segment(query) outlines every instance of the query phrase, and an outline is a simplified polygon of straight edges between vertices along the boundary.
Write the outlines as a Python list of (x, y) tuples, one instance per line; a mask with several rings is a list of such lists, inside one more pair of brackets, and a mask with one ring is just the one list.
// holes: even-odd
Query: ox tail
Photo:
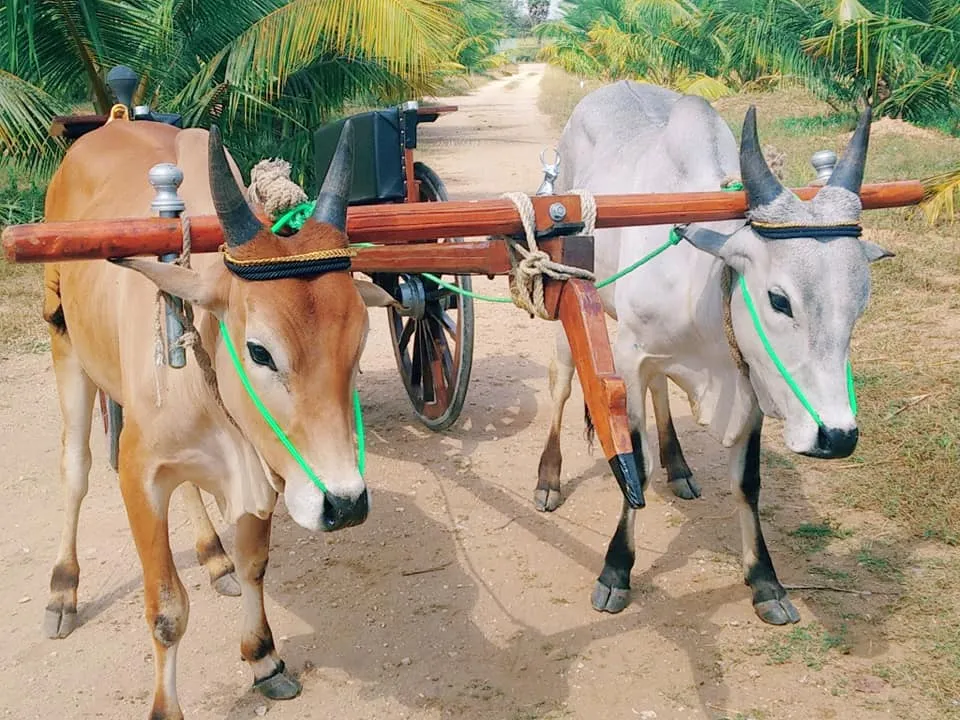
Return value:
[(588, 406), (585, 401), (584, 406), (585, 438), (588, 444), (588, 449), (592, 449), (595, 436), (595, 427)]
[(59, 267), (55, 264), (47, 264), (44, 268), (44, 292), (42, 316), (57, 334), (65, 334), (67, 330), (60, 294), (60, 276)]

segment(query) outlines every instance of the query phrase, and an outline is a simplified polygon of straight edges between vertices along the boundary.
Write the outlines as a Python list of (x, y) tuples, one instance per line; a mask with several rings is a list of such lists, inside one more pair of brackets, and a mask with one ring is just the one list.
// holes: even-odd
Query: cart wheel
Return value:
[(100, 408), (108, 444), (109, 462), (114, 471), (118, 471), (119, 437), (123, 422), (122, 407), (109, 398), (103, 391), (98, 390)]
[[(439, 286), (420, 274), (378, 276), (377, 281), (395, 286), (387, 290), (398, 290), (409, 310), (405, 316), (393, 308), (387, 308), (395, 356), (401, 377), (416, 414), (423, 424), (434, 431), (446, 430), (458, 419), (464, 403), (472, 367), (474, 328), (473, 300)], [(446, 189), (439, 177), (425, 164), (416, 161), (413, 174), (420, 183), (420, 200), (430, 202), (448, 200)], [(472, 289), (471, 275), (442, 276), (434, 274), (446, 282), (468, 291)], [(462, 242), (463, 238), (451, 238), (439, 242)]]

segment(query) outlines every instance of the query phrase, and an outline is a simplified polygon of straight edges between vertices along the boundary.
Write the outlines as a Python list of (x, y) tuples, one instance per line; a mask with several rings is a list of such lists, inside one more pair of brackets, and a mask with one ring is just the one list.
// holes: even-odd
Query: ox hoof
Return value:
[(76, 626), (77, 619), (77, 615), (76, 611), (72, 611), (60, 609), (51, 609), (47, 608), (45, 612), (43, 623), (43, 629), (46, 636), (51, 639), (60, 639), (65, 638), (72, 633)]
[(534, 496), (535, 506), (537, 510), (542, 511), (551, 512), (558, 508), (562, 502), (562, 498), (559, 490), (549, 489), (538, 489), (535, 490)]
[(237, 597), (241, 596), (241, 589), (239, 581), (234, 572), (230, 572), (212, 581), (212, 585), (216, 592), (222, 596)]
[(596, 584), (591, 597), (591, 602), (594, 609), (600, 612), (618, 613), (627, 607), (630, 602), (630, 592), (629, 588), (611, 588), (599, 581)]
[(689, 500), (701, 497), (701, 490), (698, 484), (694, 481), (692, 477), (682, 477), (674, 479), (668, 481), (668, 484), (673, 494), (679, 498)]
[(800, 619), (799, 613), (788, 597), (784, 596), (783, 598), (763, 601), (754, 604), (754, 608), (757, 615), (760, 619), (769, 624), (776, 625), (785, 625), (789, 623), (797, 623)]
[(302, 689), (302, 684), (286, 671), (284, 663), (281, 661), (274, 673), (267, 677), (254, 683), (254, 688), (266, 697), (273, 700), (287, 700), (295, 698), (299, 695)]

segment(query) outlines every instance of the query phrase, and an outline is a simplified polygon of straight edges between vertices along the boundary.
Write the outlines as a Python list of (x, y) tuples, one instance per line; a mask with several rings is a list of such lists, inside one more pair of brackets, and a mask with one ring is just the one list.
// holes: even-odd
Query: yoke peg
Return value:
[[(160, 163), (153, 166), (148, 173), (148, 180), (155, 189), (156, 193), (150, 208), (162, 218), (179, 218), (185, 209), (185, 204), (177, 191), (183, 180), (183, 171), (173, 163)], [(177, 345), (183, 334), (183, 328), (178, 318), (178, 312), (183, 313), (183, 304), (181, 298), (169, 297), (166, 304), (166, 332), (168, 344), (168, 361), (171, 367), (180, 368), (186, 366), (186, 353), (184, 348)], [(160, 257), (161, 262), (169, 263), (177, 260), (177, 253), (167, 253)]]
[(831, 150), (821, 150), (812, 154), (810, 162), (817, 172), (817, 176), (811, 184), (816, 185), (824, 185), (830, 178), (838, 160), (837, 154)]

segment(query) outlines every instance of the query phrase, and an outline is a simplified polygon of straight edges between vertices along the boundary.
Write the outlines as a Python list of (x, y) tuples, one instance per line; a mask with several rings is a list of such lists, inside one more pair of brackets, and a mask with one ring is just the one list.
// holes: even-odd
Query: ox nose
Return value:
[(858, 429), (845, 430), (821, 426), (818, 431), (816, 451), (815, 456), (825, 458), (845, 458), (852, 454), (858, 443)]
[(356, 498), (347, 498), (335, 495), (329, 492), (324, 495), (322, 522), (324, 531), (333, 531), (361, 524), (365, 521), (369, 509), (368, 494), (366, 489)]

